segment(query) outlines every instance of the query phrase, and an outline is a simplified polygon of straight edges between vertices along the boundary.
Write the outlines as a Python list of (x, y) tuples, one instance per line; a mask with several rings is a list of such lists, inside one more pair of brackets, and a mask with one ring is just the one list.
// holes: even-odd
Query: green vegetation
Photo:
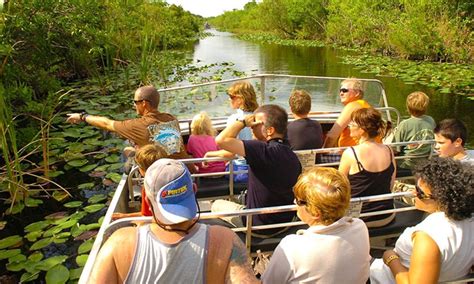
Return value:
[(470, 63), (474, 60), (473, 22), (474, 8), (472, 1), (460, 0), (439, 0), (433, 1), (377, 0), (373, 1), (355, 0), (264, 0), (258, 4), (251, 2), (245, 5), (244, 9), (229, 12), (210, 20), (212, 24), (222, 29), (242, 33), (264, 32), (273, 34), (286, 39), (299, 39), (320, 40), (330, 44), (353, 48), (358, 48), (387, 55), (391, 55), (407, 59), (425, 60), (445, 62)]

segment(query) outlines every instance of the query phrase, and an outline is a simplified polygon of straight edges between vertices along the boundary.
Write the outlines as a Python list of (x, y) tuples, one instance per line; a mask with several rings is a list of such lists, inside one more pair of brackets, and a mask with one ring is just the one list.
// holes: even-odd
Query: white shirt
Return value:
[(459, 160), (462, 161), (460, 162), (471, 164), (469, 165), (474, 165), (474, 150), (466, 150), (466, 156), (465, 156)]
[(271, 257), (270, 262), (262, 277), (262, 283), (366, 283), (369, 276), (370, 250), (368, 231), (364, 222), (356, 218), (344, 217), (329, 226), (319, 225), (310, 227), (301, 234), (287, 236), (283, 238)]
[[(429, 235), (437, 245), (441, 253), (441, 266), (439, 278), (438, 282), (443, 282), (455, 279), (467, 275), (474, 262), (474, 218), (467, 219), (460, 221), (453, 221), (447, 218), (444, 212), (437, 212), (431, 214), (419, 224), (413, 227), (407, 228), (398, 239), (395, 246), (395, 251), (399, 256), (401, 263), (406, 267), (410, 267), (410, 259), (413, 249), (412, 234), (418, 231), (421, 231)], [(371, 264), (370, 271), (371, 283), (395, 283), (395, 280), (391, 272), (389, 267), (384, 264), (382, 259), (377, 259)]]

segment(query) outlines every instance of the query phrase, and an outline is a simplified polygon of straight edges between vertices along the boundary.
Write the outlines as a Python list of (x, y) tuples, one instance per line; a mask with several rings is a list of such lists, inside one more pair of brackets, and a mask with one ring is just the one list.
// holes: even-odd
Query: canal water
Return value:
[(426, 86), (419, 84), (408, 84), (397, 78), (385, 76), (376, 76), (370, 73), (362, 73), (353, 66), (342, 64), (341, 57), (349, 52), (327, 47), (315, 47), (285, 46), (273, 44), (259, 44), (238, 39), (230, 33), (213, 30), (207, 30), (213, 35), (200, 40), (194, 47), (193, 59), (196, 64), (203, 65), (216, 63), (231, 62), (235, 64), (233, 67), (248, 74), (270, 73), (279, 74), (325, 76), (343, 77), (374, 78), (383, 81), (389, 105), (398, 109), (402, 114), (402, 118), (407, 118), (408, 114), (405, 105), (405, 101), (408, 94), (415, 91), (422, 91), (428, 94), (431, 100), (428, 112), (436, 121), (446, 118), (458, 118), (466, 123), (470, 136), (467, 144), (474, 149), (474, 101), (454, 94), (442, 94)]

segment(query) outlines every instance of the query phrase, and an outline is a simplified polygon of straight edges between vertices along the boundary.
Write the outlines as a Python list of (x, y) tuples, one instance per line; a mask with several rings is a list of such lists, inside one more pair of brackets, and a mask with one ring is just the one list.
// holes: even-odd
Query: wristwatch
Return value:
[(81, 112), (80, 115), (80, 120), (82, 121), (86, 121), (86, 117), (89, 115), (85, 112)]
[(241, 118), (243, 119), (236, 119), (236, 121), (238, 121), (242, 123), (243, 123), (244, 127), (248, 127), (247, 126), (245, 119), (246, 118)]

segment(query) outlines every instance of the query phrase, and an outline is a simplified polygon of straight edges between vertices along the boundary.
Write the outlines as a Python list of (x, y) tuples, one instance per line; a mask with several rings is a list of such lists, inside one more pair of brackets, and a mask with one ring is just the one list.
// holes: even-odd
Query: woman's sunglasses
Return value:
[(294, 203), (298, 205), (299, 206), (303, 206), (307, 205), (307, 201), (302, 200), (295, 198)]
[(432, 196), (429, 194), (424, 193), (421, 188), (417, 185), (415, 185), (416, 193), (416, 197), (419, 199), (432, 199)]

